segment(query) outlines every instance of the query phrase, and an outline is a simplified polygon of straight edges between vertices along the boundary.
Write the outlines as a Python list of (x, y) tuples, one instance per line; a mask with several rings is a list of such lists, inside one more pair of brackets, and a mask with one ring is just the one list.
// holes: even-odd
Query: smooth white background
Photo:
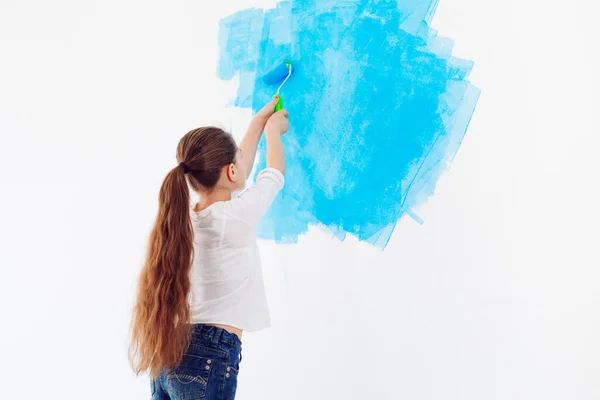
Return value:
[[(237, 399), (379, 399), (444, 400), (600, 399), (600, 344), (598, 227), (600, 223), (597, 154), (600, 145), (598, 115), (598, 32), (594, 2), (442, 0), (432, 26), (456, 41), (454, 55), (476, 61), (471, 81), (483, 91), (470, 127), (454, 163), (425, 209), (425, 225), (402, 220), (384, 252), (350, 238), (341, 243), (316, 228), (293, 246), (260, 242), (274, 325), (261, 333), (246, 334)], [(168, 170), (176, 165), (175, 147), (182, 134), (199, 125), (216, 123), (240, 136), (250, 113), (223, 107), (236, 85), (216, 80), (217, 20), (239, 9), (275, 4), (265, 1), (0, 1), (0, 370), (2, 399), (149, 399), (148, 378), (133, 376), (126, 359), (127, 334), (134, 289), (157, 204), (158, 187)]]

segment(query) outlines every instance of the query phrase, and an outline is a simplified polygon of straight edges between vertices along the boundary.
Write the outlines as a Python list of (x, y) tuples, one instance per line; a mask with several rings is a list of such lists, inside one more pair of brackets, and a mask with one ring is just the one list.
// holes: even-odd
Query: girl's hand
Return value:
[(289, 125), (288, 118), (289, 112), (285, 109), (281, 109), (279, 112), (273, 113), (266, 123), (265, 130), (266, 133), (272, 132), (277, 134), (282, 135), (288, 131)]
[(267, 121), (274, 113), (275, 106), (276, 106), (279, 99), (279, 97), (275, 95), (275, 98), (271, 100), (272, 101), (268, 103), (256, 114), (256, 118), (257, 118), (261, 119), (265, 124)]

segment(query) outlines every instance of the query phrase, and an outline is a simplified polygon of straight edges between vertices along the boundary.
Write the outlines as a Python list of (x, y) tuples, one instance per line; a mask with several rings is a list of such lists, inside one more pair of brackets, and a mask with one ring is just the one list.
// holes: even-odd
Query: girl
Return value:
[[(288, 129), (287, 110), (272, 113), (279, 99), (275, 98), (256, 115), (238, 148), (232, 136), (217, 127), (204, 127), (190, 131), (180, 140), (177, 150), (178, 165), (168, 173), (160, 189), (158, 215), (150, 237), (147, 258), (139, 279), (137, 298), (131, 325), (132, 342), (129, 351), (129, 358), (136, 375), (148, 370), (151, 380), (152, 400), (181, 399), (230, 400), (235, 398), (241, 353), (242, 330), (254, 331), (270, 326), (270, 321), (255, 234), (255, 227), (284, 185), (285, 160), (281, 137)], [(258, 143), (264, 129), (267, 145), (266, 168), (260, 172), (254, 185), (232, 199), (232, 192), (243, 189), (252, 168)], [(188, 183), (198, 194), (199, 202), (191, 207)]]

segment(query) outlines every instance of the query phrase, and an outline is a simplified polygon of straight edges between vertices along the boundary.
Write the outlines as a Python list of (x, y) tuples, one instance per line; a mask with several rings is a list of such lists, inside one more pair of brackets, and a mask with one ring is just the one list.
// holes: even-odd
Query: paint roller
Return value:
[(274, 85), (284, 80), (278, 88), (277, 93), (272, 97), (279, 96), (279, 99), (275, 107), (275, 113), (283, 108), (283, 99), (280, 95), (280, 91), (284, 84), (288, 80), (292, 73), (292, 65), (289, 60), (285, 60), (276, 66), (268, 72), (263, 76), (263, 82), (268, 85)]

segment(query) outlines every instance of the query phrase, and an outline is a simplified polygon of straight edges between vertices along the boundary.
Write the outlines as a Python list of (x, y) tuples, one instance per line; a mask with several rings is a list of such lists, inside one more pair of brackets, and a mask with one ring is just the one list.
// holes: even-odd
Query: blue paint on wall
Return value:
[[(280, 2), (273, 10), (249, 9), (234, 14), (220, 21), (220, 57), (218, 73), (221, 79), (231, 79), (239, 73), (240, 84), (235, 102), (239, 107), (250, 107), (256, 112), (269, 100), (277, 88), (265, 85), (260, 77), (286, 58), (293, 59), (294, 72), (282, 90), (285, 106), (290, 112), (290, 131), (283, 137), (288, 162), (285, 188), (259, 227), (259, 237), (293, 243), (312, 224), (324, 225), (341, 240), (349, 233), (380, 248), (386, 245), (398, 220), (406, 214), (421, 223), (414, 209), (434, 193), (435, 185), (441, 173), (448, 168), (460, 145), (474, 110), (480, 92), (466, 80), (474, 63), (451, 57), (453, 41), (439, 36), (429, 25), (438, 1), (408, 0), (304, 0)], [(264, 167), (265, 140), (259, 144), (258, 156), (260, 160), (257, 171)]]

